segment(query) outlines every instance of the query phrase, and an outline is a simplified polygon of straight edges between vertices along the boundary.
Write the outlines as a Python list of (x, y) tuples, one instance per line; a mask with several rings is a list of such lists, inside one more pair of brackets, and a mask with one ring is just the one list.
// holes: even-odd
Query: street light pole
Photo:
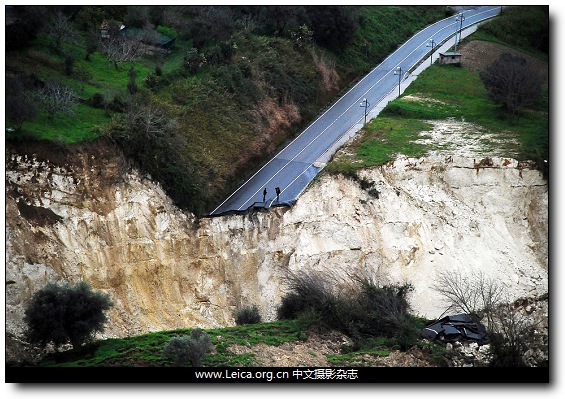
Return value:
[(433, 57), (434, 47), (436, 43), (435, 42), (433, 39), (429, 39), (429, 43), (425, 46), (427, 47), (431, 47), (432, 51), (431, 49), (430, 62), (430, 67), (433, 63)]
[(366, 124), (367, 116), (367, 109), (370, 104), (366, 98), (364, 98), (360, 104), (360, 106), (365, 108), (364, 115), (364, 125)]
[(399, 96), (398, 94), (399, 98), (401, 94), (401, 89), (400, 84), (401, 86), (402, 69), (399, 65), (394, 72), (394, 75), (398, 75), (399, 77), (399, 81), (398, 85), (399, 91)]
[[(456, 22), (460, 22), (459, 33), (459, 41), (461, 40), (461, 36), (462, 24), (465, 19), (465, 17), (462, 12), (456, 18)], [(457, 30), (456, 28), (455, 41), (455, 52), (457, 52), (457, 42), (458, 44), (457, 35)]]

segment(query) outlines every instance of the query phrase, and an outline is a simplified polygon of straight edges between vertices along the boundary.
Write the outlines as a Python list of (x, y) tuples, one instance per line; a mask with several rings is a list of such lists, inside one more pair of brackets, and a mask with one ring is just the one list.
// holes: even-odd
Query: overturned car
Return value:
[(473, 320), (469, 314), (460, 314), (459, 315), (447, 316), (427, 325), (421, 332), (421, 337), (431, 341), (450, 342), (469, 340), (475, 341), (480, 345), (488, 341), (488, 334), (484, 325)]

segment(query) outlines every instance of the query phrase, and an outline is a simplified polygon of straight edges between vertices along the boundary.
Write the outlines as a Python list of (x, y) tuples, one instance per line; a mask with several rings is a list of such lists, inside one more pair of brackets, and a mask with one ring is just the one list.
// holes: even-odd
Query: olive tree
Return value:
[(44, 347), (51, 342), (56, 348), (63, 344), (71, 343), (74, 349), (93, 338), (95, 332), (102, 332), (107, 319), (106, 312), (112, 305), (108, 294), (93, 291), (87, 282), (80, 282), (74, 286), (68, 283), (60, 284), (51, 283), (34, 293), (26, 308), (24, 319), (27, 325), (26, 335), (29, 342)]

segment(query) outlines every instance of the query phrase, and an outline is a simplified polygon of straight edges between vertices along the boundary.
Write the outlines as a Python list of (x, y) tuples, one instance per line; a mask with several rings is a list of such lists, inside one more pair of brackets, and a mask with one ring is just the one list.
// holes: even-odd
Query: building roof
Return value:
[(126, 37), (142, 37), (142, 40), (150, 44), (163, 47), (167, 47), (171, 45), (177, 38), (167, 36), (156, 31), (150, 31), (138, 28), (127, 27), (122, 30)]

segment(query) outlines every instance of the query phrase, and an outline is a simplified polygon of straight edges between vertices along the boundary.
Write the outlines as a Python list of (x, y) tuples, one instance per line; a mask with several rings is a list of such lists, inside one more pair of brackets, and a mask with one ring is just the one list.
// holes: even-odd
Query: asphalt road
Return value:
[[(462, 30), (499, 14), (501, 6), (479, 6), (462, 10), (463, 18), (458, 14), (429, 26), (417, 33), (383, 61), (321, 115), (298, 136), (217, 207), (210, 215), (215, 216), (232, 212), (244, 211), (252, 207), (261, 207), (266, 208), (281, 204), (292, 205), (324, 165), (319, 160), (328, 156), (328, 152), (337, 150), (335, 144), (355, 126), (363, 123), (367, 113), (396, 91), (398, 96), (399, 85), (417, 66), (430, 57), (432, 50), (430, 39), (434, 42), (434, 52), (444, 42), (452, 38)], [(280, 188), (280, 194), (277, 199), (276, 187)], [(268, 190), (264, 200), (263, 199), (264, 189)], [(364, 98), (368, 104), (366, 108)]]

